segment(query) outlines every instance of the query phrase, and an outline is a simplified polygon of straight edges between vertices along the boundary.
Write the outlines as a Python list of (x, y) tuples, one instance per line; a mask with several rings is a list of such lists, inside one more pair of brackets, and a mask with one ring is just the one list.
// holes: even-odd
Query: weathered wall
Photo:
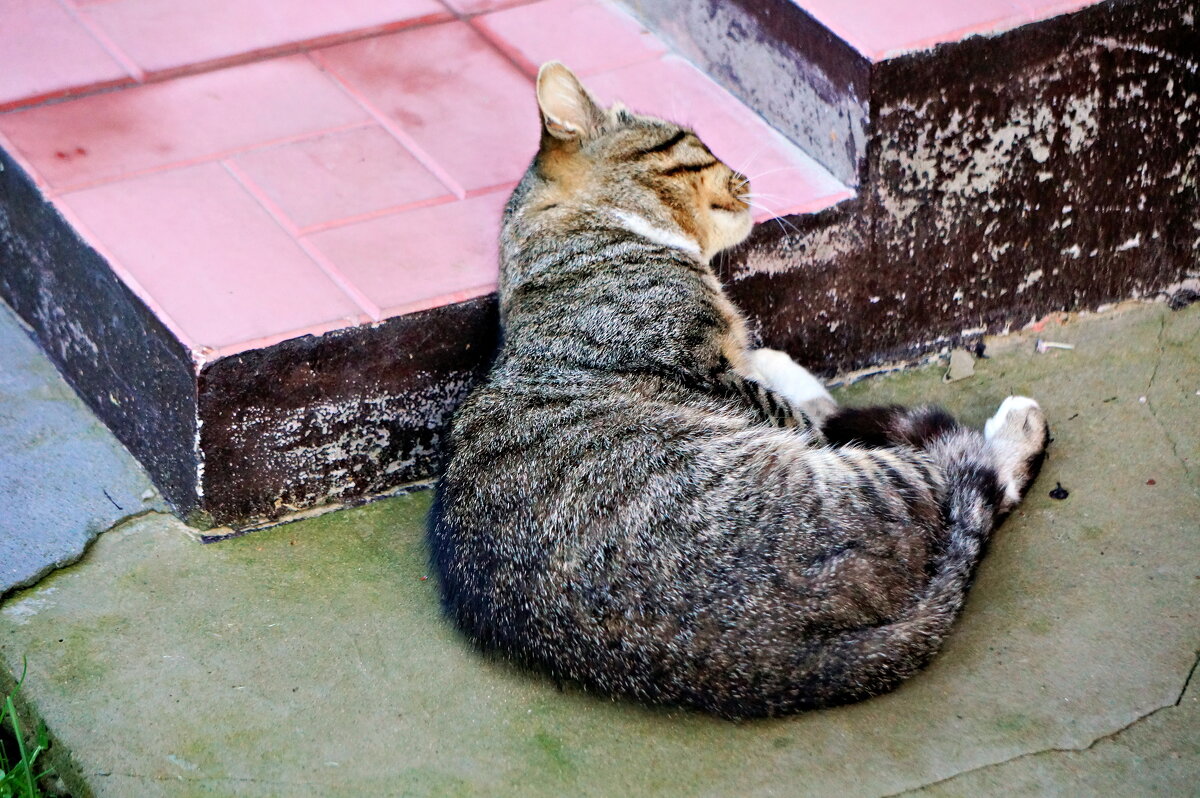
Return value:
[(861, 196), (815, 218), (794, 218), (762, 228), (722, 267), (736, 300), (758, 322), (765, 343), (791, 350), (803, 363), (828, 373), (921, 354), (1024, 323), (1053, 310), (1090, 308), (1119, 299), (1151, 295), (1200, 272), (1200, 41), (1195, 0), (1116, 0), (1020, 29), (992, 38), (979, 37), (874, 65), (871, 80), (872, 116), (867, 170)]
[(873, 322), (888, 339), (912, 339), (920, 328), (946, 332), (983, 327), (994, 331), (1058, 309), (1087, 308), (1109, 301), (1151, 294), (1195, 270), (1200, 231), (1197, 227), (1197, 164), (1200, 159), (1200, 44), (1195, 23), (1196, 2), (1143, 1), (1107, 3), (990, 39), (975, 39), (930, 53), (879, 64), (873, 77), (873, 121), (868, 208), (873, 223), (883, 317)]
[(870, 339), (867, 319), (873, 306), (869, 300), (871, 281), (865, 279), (871, 259), (869, 226), (860, 200), (849, 200), (818, 214), (786, 218), (759, 225), (745, 244), (717, 259), (717, 269), (733, 301), (748, 314), (753, 329), (766, 344), (787, 350), (809, 368), (825, 373), (855, 368), (865, 359), (886, 358), (890, 353), (863, 347), (879, 343)]
[(203, 505), (213, 524), (236, 524), (271, 519), (306, 508), (380, 493), (434, 474), (439, 437), (451, 413), (483, 371), (495, 349), (498, 323), (494, 295), (397, 318), (376, 325), (290, 340), (279, 345), (217, 360), (201, 372), (200, 399)]

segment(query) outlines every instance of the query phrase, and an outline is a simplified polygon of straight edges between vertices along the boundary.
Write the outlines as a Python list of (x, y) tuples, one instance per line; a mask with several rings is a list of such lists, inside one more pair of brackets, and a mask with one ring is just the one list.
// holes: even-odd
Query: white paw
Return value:
[(1016, 506), (1035, 473), (1048, 439), (1048, 426), (1043, 412), (1035, 400), (1021, 396), (1010, 396), (1004, 400), (994, 416), (985, 423), (984, 434), (987, 449), (991, 452), (998, 475), (1005, 489), (1005, 498), (1000, 509), (1009, 510)]
[(833, 401), (829, 393), (821, 382), (784, 352), (777, 350), (763, 348), (754, 350), (750, 353), (753, 367), (765, 385), (798, 405), (815, 400), (822, 399)]
[(1006, 422), (1019, 420), (1023, 422), (1028, 410), (1039, 407), (1038, 403), (1032, 398), (1021, 396), (1009, 396), (1003, 401), (995, 414), (985, 423), (984, 430), (985, 439), (991, 440), (1002, 429)]

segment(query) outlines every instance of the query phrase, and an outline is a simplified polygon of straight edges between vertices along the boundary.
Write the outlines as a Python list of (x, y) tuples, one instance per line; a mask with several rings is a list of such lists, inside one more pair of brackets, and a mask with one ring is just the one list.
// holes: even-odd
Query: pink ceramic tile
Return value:
[(23, 100), (33, 100), (66, 93), (74, 89), (132, 81), (131, 75), (55, 0), (6, 0), (0, 7), (3, 18), (0, 28), (0, 109)]
[(424, 165), (465, 193), (513, 183), (523, 172), (537, 147), (539, 124), (532, 83), (465, 22), (452, 22), (349, 43), (318, 52), (315, 57), (338, 77), (356, 97), (368, 104)]
[(460, 14), (468, 15), (488, 12), (528, 3), (532, 0), (444, 0), (451, 9)]
[(286, 0), (111, 0), (86, 6), (81, 12), (87, 14), (144, 70), (150, 73), (175, 70), (206, 62), (220, 61), (258, 52), (275, 50), (305, 42), (327, 42), (354, 32), (376, 32), (404, 25), (447, 18), (449, 12), (436, 0), (332, 0), (328, 2), (290, 2)]
[(228, 354), (248, 343), (341, 327), (360, 318), (361, 311), (219, 164), (203, 164), (71, 193), (59, 199), (116, 260), (118, 266), (178, 324), (192, 343)]
[(692, 128), (719, 158), (750, 177), (757, 210), (756, 218), (763, 219), (793, 213), (814, 211), (851, 196), (852, 192), (822, 167), (689, 63), (673, 55), (655, 62), (634, 65), (593, 76), (584, 82), (600, 102), (608, 104), (619, 100), (637, 112), (669, 119)]
[(533, 76), (543, 62), (562, 59), (577, 74), (583, 76), (603, 70), (654, 59), (666, 51), (663, 43), (619, 8), (601, 0), (548, 0), (478, 17), (475, 23)]
[(365, 121), (369, 116), (304, 56), (297, 55), (1, 115), (0, 128), (53, 189), (63, 189), (121, 177), (135, 172)]
[(973, 34), (986, 34), (1015, 27), (1027, 20), (1027, 14), (1011, 0), (923, 0), (917, 3), (910, 0), (860, 0), (854, 3), (843, 0), (793, 0), (800, 6), (870, 59), (877, 61), (906, 52), (928, 48), (940, 43), (959, 40)]
[(454, 196), (384, 129), (373, 124), (366, 126), (248, 152), (234, 159), (237, 165), (298, 228), (307, 228), (390, 208), (426, 203)]
[(1035, 21), (1049, 18), (1055, 16), (1074, 12), (1103, 1), (1104, 0), (1013, 0), (1013, 2), (1025, 11), (1031, 21)]
[(500, 191), (461, 201), (408, 211), (311, 235), (309, 239), (337, 269), (371, 300), (382, 308), (386, 317), (468, 299), (494, 290), (498, 274), (497, 246), (501, 211), (509, 193)]

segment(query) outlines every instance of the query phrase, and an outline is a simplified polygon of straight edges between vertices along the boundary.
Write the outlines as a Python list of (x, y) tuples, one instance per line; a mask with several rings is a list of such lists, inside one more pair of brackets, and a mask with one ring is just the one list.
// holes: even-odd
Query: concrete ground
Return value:
[(0, 596), (35, 582), (50, 571), (76, 561), (96, 536), (129, 516), (148, 511), (166, 511), (166, 505), (136, 461), (89, 410), (60, 375), (7, 305), (0, 301), (0, 497), (4, 497), (0, 520)]
[[(1024, 393), (1043, 401), (1053, 428), (1052, 455), (1026, 503), (997, 533), (958, 628), (933, 666), (892, 694), (857, 705), (779, 720), (733, 724), (690, 713), (611, 703), (478, 655), (442, 620), (426, 565), (422, 522), (430, 497), (423, 492), (203, 546), (170, 515), (146, 513), (103, 533), (83, 559), (0, 604), (0, 687), (29, 660), (24, 708), (45, 720), (55, 741), (54, 762), (74, 793), (119, 796), (196, 795), (781, 796), (1198, 795), (1200, 777), (1200, 679), (1193, 679), (1200, 637), (1200, 305), (1174, 312), (1161, 305), (1143, 305), (1045, 327), (1040, 337), (1076, 344), (1076, 350), (1034, 354), (1034, 333), (993, 341), (970, 379), (944, 384), (940, 366), (862, 381), (839, 392), (846, 402), (937, 401), (979, 425), (1007, 393)], [(1047, 495), (1057, 482), (1070, 492), (1062, 501)]]

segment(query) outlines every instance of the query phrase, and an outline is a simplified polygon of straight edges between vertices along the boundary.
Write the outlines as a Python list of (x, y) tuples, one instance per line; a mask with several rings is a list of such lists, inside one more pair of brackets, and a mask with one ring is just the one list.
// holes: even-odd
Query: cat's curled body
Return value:
[(541, 151), (507, 205), (502, 238), (500, 299), (504, 342), (492, 372), (455, 413), (431, 519), (431, 545), (446, 608), (456, 623), (482, 646), (606, 694), (705, 709), (729, 717), (772, 715), (852, 701), (889, 690), (929, 661), (957, 616), (984, 542), (999, 517), (1013, 508), (1036, 470), (1046, 443), (1045, 419), (1032, 399), (1008, 398), (982, 435), (933, 408), (839, 410), (817, 381), (779, 352), (750, 349), (742, 318), (725, 297), (708, 264), (713, 253), (740, 241), (750, 228), (745, 179), (718, 161), (689, 130), (623, 110), (598, 108), (570, 72), (554, 63), (539, 74), (538, 95), (544, 121)]

